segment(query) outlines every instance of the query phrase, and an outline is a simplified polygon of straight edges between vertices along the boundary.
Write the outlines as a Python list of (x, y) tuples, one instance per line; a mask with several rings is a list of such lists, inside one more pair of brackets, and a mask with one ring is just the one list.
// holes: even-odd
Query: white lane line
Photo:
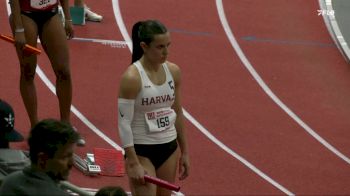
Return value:
[(236, 52), (242, 62), (249, 72), (268, 96), (284, 111), (295, 121), (302, 127), (313, 137), (319, 142), (336, 155), (350, 165), (350, 159), (343, 154), (330, 144), (324, 139), (320, 136), (311, 128), (304, 122), (276, 96), (263, 80), (253, 67), (252, 65), (244, 54), (235, 38), (227, 21), (223, 7), (222, 0), (216, 0), (217, 8), (220, 19), (227, 36), (232, 46)]
[(113, 48), (125, 48), (127, 47), (127, 43), (124, 41), (108, 40), (102, 39), (86, 38), (75, 37), (71, 40), (75, 41), (88, 42), (99, 43), (103, 45), (111, 46)]
[[(94, 132), (104, 140), (117, 150), (121, 150), (124, 155), (124, 149), (122, 148), (107, 136), (101, 131), (90, 121), (73, 105), (71, 105), (71, 109), (72, 113), (76, 115), (82, 122)], [(37, 65), (36, 72), (44, 83), (51, 91), (53, 93), (56, 95), (56, 89), (52, 82), (51, 82), (42, 70), (39, 65)], [(8, 15), (10, 15), (11, 11), (10, 7), (8, 3), (9, 0), (7, 0), (7, 7)]]
[[(224, 144), (219, 140), (205, 128), (183, 108), (184, 116), (195, 126), (207, 137), (218, 146), (229, 154), (234, 157), (256, 173), (271, 184), (279, 189), (283, 192), (289, 195), (295, 195), (282, 186), (265, 174), (260, 170), (241, 156), (232, 150)], [(123, 21), (119, 7), (119, 1), (117, 0), (112, 0), (113, 4), (113, 7), (117, 23), (120, 30), (124, 39), (127, 43), (132, 43)], [(132, 50), (132, 45), (128, 45), (130, 50), (131, 52)]]
[(288, 195), (294, 195), (294, 194), (284, 187), (267, 175), (252, 164), (248, 161), (232, 150), (220, 141), (214, 136), (205, 128), (188, 113), (184, 111), (184, 114), (188, 120), (190, 120), (194, 126), (195, 126), (212, 141), (229, 154), (237, 159), (250, 169), (256, 173), (258, 175), (277, 188), (283, 192)]
[(128, 32), (123, 21), (123, 19), (120, 11), (119, 2), (118, 0), (112, 0), (113, 9), (116, 21), (119, 29), (125, 41), (128, 45), (130, 52), (132, 52), (132, 41), (129, 36)]

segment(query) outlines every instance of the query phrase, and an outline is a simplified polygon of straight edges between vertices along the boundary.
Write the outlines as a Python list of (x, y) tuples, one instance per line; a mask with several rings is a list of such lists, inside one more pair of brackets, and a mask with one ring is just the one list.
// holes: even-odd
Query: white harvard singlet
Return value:
[(174, 125), (176, 118), (175, 111), (171, 109), (175, 99), (175, 86), (173, 78), (166, 63), (162, 64), (164, 70), (166, 75), (166, 79), (164, 83), (160, 85), (153, 84), (147, 75), (140, 61), (134, 63), (141, 77), (141, 89), (135, 100), (134, 115), (131, 126), (133, 132), (134, 144), (160, 144), (169, 142), (177, 138), (177, 133)]

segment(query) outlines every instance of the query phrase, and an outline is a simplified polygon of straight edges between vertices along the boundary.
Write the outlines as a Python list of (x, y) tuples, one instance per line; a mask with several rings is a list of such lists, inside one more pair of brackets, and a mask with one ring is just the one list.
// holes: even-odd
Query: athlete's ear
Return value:
[(148, 45), (144, 42), (140, 42), (140, 46), (144, 51), (147, 47), (148, 49)]

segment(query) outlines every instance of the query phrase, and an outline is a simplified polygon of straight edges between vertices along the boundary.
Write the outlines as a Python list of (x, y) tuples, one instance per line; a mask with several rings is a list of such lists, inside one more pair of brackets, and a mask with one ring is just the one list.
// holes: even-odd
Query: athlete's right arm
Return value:
[(72, 20), (69, 9), (69, 1), (67, 0), (60, 0), (60, 3), (62, 7), (63, 13), (64, 11), (65, 24), (64, 26), (66, 33), (68, 39), (72, 39), (74, 36), (74, 31), (73, 27)]
[(19, 0), (10, 0), (9, 2), (11, 9), (11, 25), (13, 32), (16, 47), (19, 49), (23, 48), (26, 43), (26, 41), (24, 32), (25, 30), (22, 21), (21, 14), (21, 10)]
[(138, 72), (136, 67), (132, 64), (124, 73), (121, 78), (118, 101), (118, 121), (119, 119), (118, 125), (120, 138), (124, 148), (126, 157), (126, 168), (128, 176), (132, 179), (138, 181), (143, 184), (145, 183), (144, 178), (145, 171), (139, 161), (134, 148), (132, 138), (133, 137), (131, 127), (131, 123), (133, 116), (125, 116), (128, 115), (133, 115), (134, 106), (134, 102), (141, 88), (141, 79)]

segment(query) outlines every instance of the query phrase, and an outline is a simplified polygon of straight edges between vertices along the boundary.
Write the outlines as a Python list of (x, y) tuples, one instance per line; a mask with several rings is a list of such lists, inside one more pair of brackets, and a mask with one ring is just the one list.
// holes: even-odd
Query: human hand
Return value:
[(181, 156), (179, 162), (179, 171), (180, 177), (179, 175), (179, 180), (183, 180), (188, 177), (189, 173), (190, 165), (189, 161), (189, 157), (188, 154), (181, 154)]
[(72, 39), (74, 36), (74, 32), (72, 22), (72, 20), (65, 20), (65, 30), (67, 38), (68, 39)]
[(15, 42), (15, 47), (18, 49), (16, 50), (23, 51), (21, 50), (25, 47), (26, 41), (26, 40), (25, 36), (24, 31), (22, 32), (15, 32), (14, 36)]
[(136, 182), (141, 184), (145, 184), (144, 176), (146, 173), (146, 172), (141, 164), (138, 163), (130, 164), (128, 162), (126, 168), (128, 176), (132, 181), (136, 181)]

